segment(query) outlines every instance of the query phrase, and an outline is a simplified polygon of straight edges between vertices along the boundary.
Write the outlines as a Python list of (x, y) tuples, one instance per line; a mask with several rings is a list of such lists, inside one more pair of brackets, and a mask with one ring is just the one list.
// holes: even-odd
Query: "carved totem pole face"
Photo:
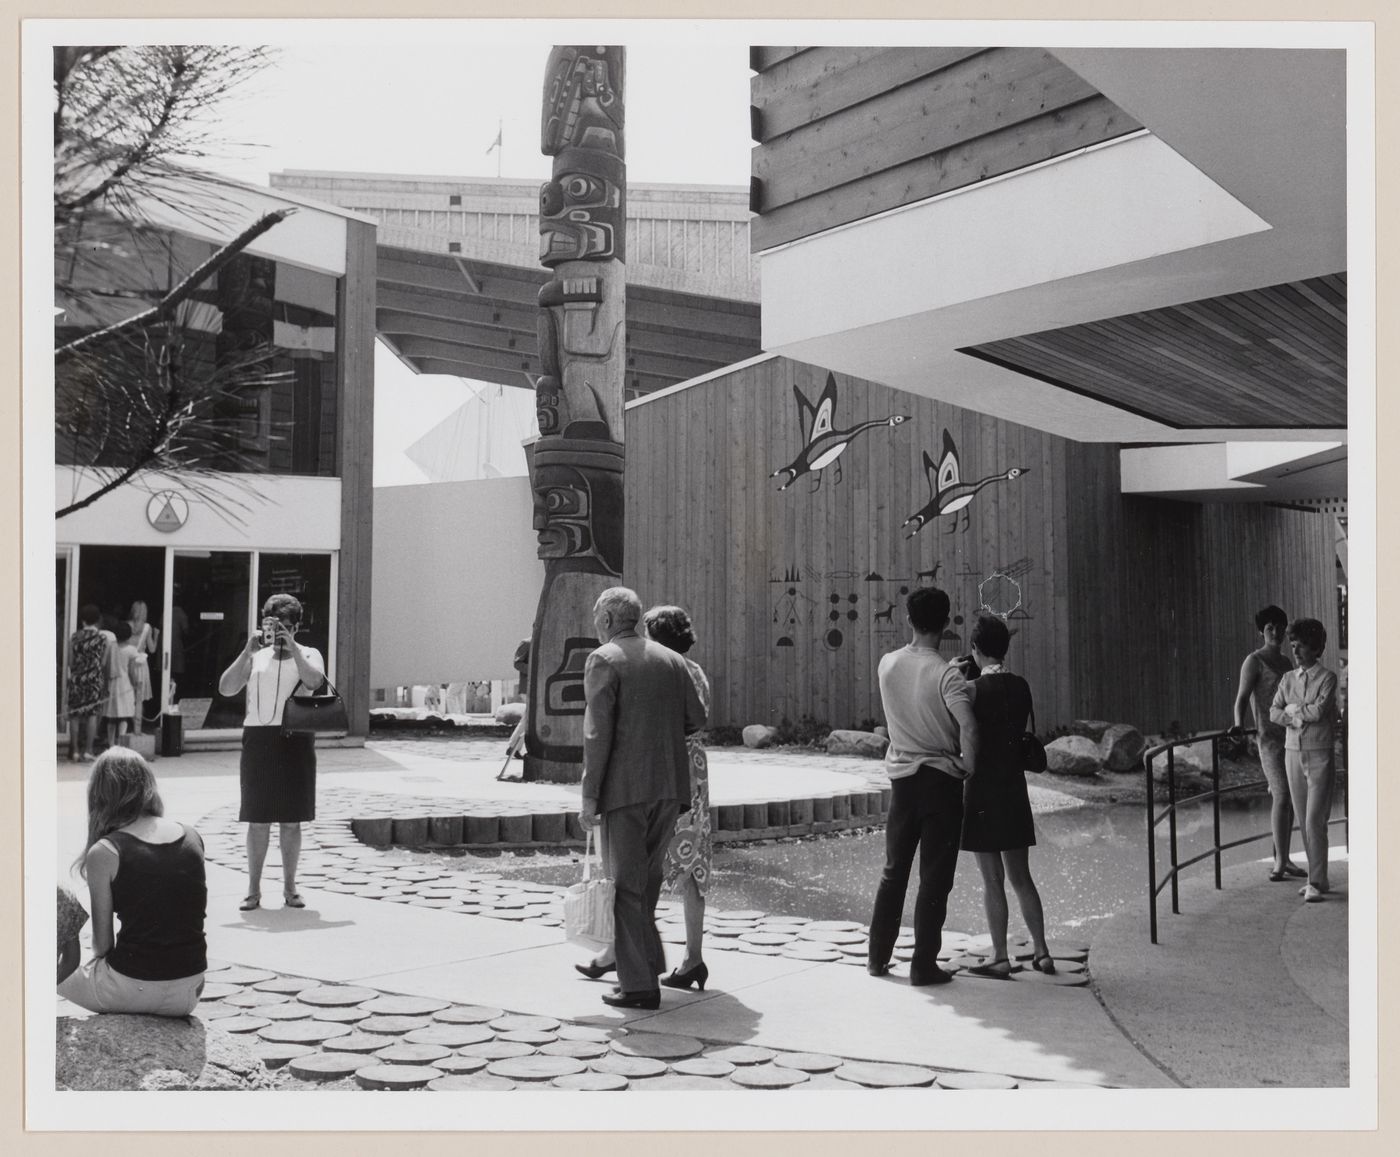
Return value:
[(595, 150), (568, 148), (561, 151), (556, 159), (554, 178), (542, 186), (540, 196), (541, 263), (551, 267), (566, 261), (625, 259), (625, 191), (623, 185), (625, 166), (619, 158)]

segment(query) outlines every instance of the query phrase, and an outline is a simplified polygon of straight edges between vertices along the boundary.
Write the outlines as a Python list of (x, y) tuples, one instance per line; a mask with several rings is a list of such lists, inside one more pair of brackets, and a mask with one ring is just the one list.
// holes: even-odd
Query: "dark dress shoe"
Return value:
[(612, 963), (601, 965), (590, 962), (586, 964), (573, 964), (577, 972), (590, 979), (598, 979), (610, 972), (615, 971), (616, 965)]
[(935, 966), (928, 972), (915, 972), (911, 970), (909, 980), (910, 986), (925, 986), (945, 984), (953, 980), (953, 974)]
[(872, 961), (867, 964), (867, 972), (872, 976), (879, 977), (889, 974), (890, 967), (888, 963), (879, 964)]
[(601, 999), (606, 1004), (612, 1007), (628, 1009), (655, 1010), (660, 1007), (660, 993), (659, 989), (650, 991), (607, 993), (603, 995)]

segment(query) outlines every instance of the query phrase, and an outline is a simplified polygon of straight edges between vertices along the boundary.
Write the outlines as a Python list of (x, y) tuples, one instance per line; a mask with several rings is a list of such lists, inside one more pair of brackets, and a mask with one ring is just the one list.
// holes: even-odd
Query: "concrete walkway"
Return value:
[[(960, 975), (948, 986), (913, 990), (897, 974), (875, 980), (857, 966), (731, 951), (707, 953), (712, 978), (706, 992), (665, 990), (659, 1012), (620, 1013), (600, 1003), (605, 984), (580, 979), (570, 966), (587, 953), (564, 942), (560, 928), (362, 897), (306, 880), (304, 911), (277, 908), (276, 868), (269, 864), (269, 909), (237, 911), (247, 883), (227, 853), (237, 846), (225, 819), (211, 841), (207, 932), (211, 958), (288, 975), (546, 1016), (583, 1025), (626, 1026), (630, 1033), (682, 1035), (720, 1044), (751, 1045), (974, 1074), (997, 1074), (1021, 1081), (1146, 1088), (1187, 1085), (1325, 1085), (1345, 1083), (1345, 864), (1332, 869), (1341, 892), (1324, 904), (1303, 906), (1287, 884), (1268, 884), (1258, 864), (1230, 871), (1221, 893), (1188, 883), (1180, 916), (1163, 915), (1163, 946), (1149, 945), (1144, 917), (1134, 912), (1111, 922), (1092, 944), (1093, 988), (1060, 986), (1029, 972), (1011, 983)], [(422, 794), (461, 784), (462, 770), (406, 741), (326, 751), (320, 762), (321, 786)], [(238, 792), (235, 753), (204, 753), (156, 763), (169, 814), (195, 823), (225, 811)], [(60, 879), (83, 835), (82, 768), (60, 768)], [(785, 758), (781, 781), (796, 794), (851, 777), (842, 760), (823, 760), (811, 770)], [(1316, 1058), (1279, 1066), (1283, 1040), (1323, 1041)], [(569, 793), (566, 787), (499, 784), (493, 791)], [(362, 863), (394, 856), (355, 846)], [(756, 773), (735, 768), (750, 792)]]

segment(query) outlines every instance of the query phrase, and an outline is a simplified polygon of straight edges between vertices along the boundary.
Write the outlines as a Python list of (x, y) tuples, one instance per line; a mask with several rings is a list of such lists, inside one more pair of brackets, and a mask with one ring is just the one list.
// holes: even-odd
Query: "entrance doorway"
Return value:
[(172, 681), (189, 729), (242, 727), (246, 698), (242, 691), (228, 698), (218, 693), (219, 677), (247, 643), (249, 628), (249, 595), (251, 576), (251, 553), (244, 551), (175, 551), (173, 561), (172, 606), (169, 643)]

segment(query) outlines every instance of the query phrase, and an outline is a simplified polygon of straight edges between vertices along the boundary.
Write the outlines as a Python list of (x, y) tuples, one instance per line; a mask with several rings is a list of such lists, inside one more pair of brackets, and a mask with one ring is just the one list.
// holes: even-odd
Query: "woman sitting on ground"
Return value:
[(1046, 943), (1042, 903), (1029, 869), (1029, 847), (1036, 843), (1032, 812), (1018, 742), (1034, 709), (1027, 681), (1003, 668), (1011, 633), (1000, 618), (980, 616), (972, 633), (971, 644), (980, 673), (972, 683), (979, 740), (979, 756), (975, 775), (967, 779), (964, 791), (964, 820), (961, 849), (975, 853), (984, 883), (984, 904), (992, 945), (992, 959), (968, 970), (971, 975), (1009, 980), (1013, 970), (1007, 948), (1008, 910), (1004, 883), (1009, 878), (1033, 942), (1032, 968), (1042, 973), (1055, 973), (1055, 964)]
[[(203, 988), (207, 957), (204, 924), (207, 897), (203, 842), (195, 829), (166, 817), (151, 767), (136, 751), (118, 746), (102, 754), (94, 763), (88, 785), (88, 842), (77, 863), (88, 884), (92, 923), (93, 959), (72, 972), (58, 987), (59, 995), (93, 1012), (186, 1016), (196, 1008)], [(120, 933), (114, 937), (114, 917), (120, 921)]]

